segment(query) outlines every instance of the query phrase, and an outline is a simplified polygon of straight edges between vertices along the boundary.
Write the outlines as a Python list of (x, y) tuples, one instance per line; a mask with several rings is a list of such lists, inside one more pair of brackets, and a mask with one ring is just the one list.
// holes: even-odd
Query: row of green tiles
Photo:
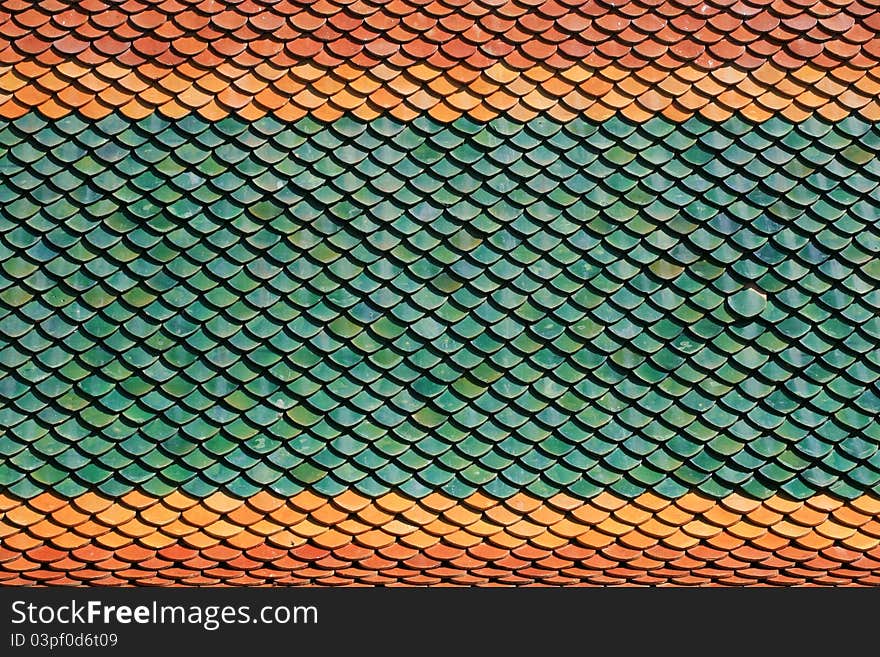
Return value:
[[(453, 124), (340, 121), (331, 125), (147, 120), (135, 124), (115, 116), (93, 125), (74, 118), (52, 123), (30, 115), (0, 129), (0, 264), (0, 398), (0, 486), (26, 498), (47, 488), (72, 496), (92, 487), (116, 495), (138, 487), (158, 495), (178, 487), (200, 496), (221, 489), (244, 496), (264, 488), (288, 495), (308, 487), (329, 495), (351, 486), (374, 496), (395, 488), (416, 497), (437, 489), (462, 497), (478, 489), (503, 497), (522, 489), (541, 496), (564, 490), (585, 498), (607, 489), (626, 496), (652, 490), (673, 497), (693, 488), (718, 497), (737, 490), (762, 498), (781, 490), (800, 498), (825, 490), (848, 498), (875, 488), (880, 480), (877, 380), (880, 376), (876, 219), (875, 126), (852, 118), (839, 124), (729, 121), (722, 125), (610, 122)], [(720, 194), (719, 161), (737, 164), (754, 185)], [(555, 161), (581, 162), (584, 153), (610, 171), (582, 169), (564, 189)], [(634, 179), (643, 200), (625, 214), (613, 209), (633, 196), (606, 184)], [(522, 157), (544, 166), (526, 178)], [(337, 199), (356, 179), (361, 185), (352, 198)], [(616, 201), (596, 204), (596, 188)], [(479, 170), (486, 162), (499, 169), (492, 177)], [(358, 148), (363, 154), (354, 165), (344, 159)], [(503, 159), (491, 138), (509, 150)]]
[[(743, 229), (736, 220), (758, 223), (739, 237), (745, 247), (758, 249), (779, 221), (797, 221), (809, 233), (817, 220), (834, 218), (844, 239), (875, 220), (869, 194), (876, 189), (880, 166), (874, 155), (880, 144), (880, 130), (856, 116), (834, 125), (815, 118), (798, 125), (775, 119), (755, 125), (734, 118), (716, 126), (694, 119), (679, 125), (659, 118), (640, 125), (616, 118), (601, 124), (580, 119), (563, 125), (543, 118), (525, 124), (499, 119), (485, 124), (463, 119), (449, 125), (421, 118), (409, 124), (383, 119), (368, 123), (345, 118), (326, 126), (307, 119), (287, 126), (267, 117), (249, 125), (233, 118), (210, 124), (193, 116), (175, 123), (154, 115), (135, 124), (115, 114), (93, 125), (74, 116), (52, 123), (36, 114), (0, 126), (0, 145), (7, 147), (0, 168), (9, 184), (2, 198), (10, 215), (18, 219), (71, 220), (85, 207), (95, 216), (121, 222), (190, 220), (205, 234), (239, 217), (258, 223), (286, 215), (292, 221), (313, 221), (323, 213), (349, 223), (360, 232), (379, 232), (377, 221), (401, 220), (398, 236), (376, 235), (377, 247), (389, 249), (421, 224), (467, 222), (472, 229), (488, 235), (513, 222), (527, 235), (562, 217), (607, 233), (632, 220), (638, 233), (649, 231), (653, 222), (672, 222), (672, 234), (690, 234), (721, 211), (734, 224), (719, 226), (723, 234)], [(711, 243), (718, 238), (700, 232), (694, 239)], [(620, 237), (620, 248), (629, 248), (632, 241)], [(152, 246), (147, 235), (138, 244)], [(660, 235), (658, 248), (667, 248)]]

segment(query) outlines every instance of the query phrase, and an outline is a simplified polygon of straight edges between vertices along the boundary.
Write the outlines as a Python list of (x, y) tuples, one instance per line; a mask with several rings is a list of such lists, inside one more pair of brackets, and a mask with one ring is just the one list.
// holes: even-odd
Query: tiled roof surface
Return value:
[(6, 2), (0, 15), (0, 486), (0, 582), (24, 583), (611, 584), (877, 584), (880, 571), (880, 349), (880, 205), (880, 45), (876, 8), (867, 3), (492, 3), (106, 3)]
[(662, 0), (607, 2), (600, 0), (451, 0), (372, 2), (290, 1), (260, 2), (159, 0), (154, 2), (85, 0), (80, 2), (8, 0), (2, 3), (0, 61), (8, 64), (30, 59), (50, 64), (73, 59), (94, 67), (109, 61), (135, 67), (150, 62), (173, 66), (186, 62), (209, 69), (233, 58), (248, 66), (265, 61), (276, 67), (292, 66), (307, 58), (322, 66), (334, 67), (346, 62), (366, 68), (385, 62), (396, 65), (425, 62), (445, 69), (460, 61), (478, 69), (503, 60), (523, 69), (540, 62), (559, 69), (579, 62), (596, 68), (616, 62), (631, 69), (653, 61), (669, 70), (690, 62), (710, 70), (730, 63), (750, 70), (769, 60), (787, 70), (809, 62), (828, 69), (848, 61), (863, 69), (880, 62), (880, 47), (874, 39), (880, 27), (876, 0), (845, 1), (749, 0), (726, 1)]
[(880, 481), (876, 343), (880, 334), (876, 210), (879, 130), (863, 120), (747, 123), (589, 121), (456, 123), (340, 120), (334, 124), (150, 119), (52, 122), (31, 115), (2, 129), (5, 214), (12, 219), (3, 234), (5, 363), (15, 367), (4, 379), (6, 440), (0, 482), (26, 498), (48, 487), (67, 495), (95, 488), (114, 495), (139, 487), (159, 496), (178, 487), (199, 496), (219, 490), (246, 497), (264, 488), (291, 495), (309, 486), (333, 496), (350, 486), (372, 496), (398, 489), (417, 498), (437, 489), (459, 497), (481, 490), (503, 498), (522, 489), (543, 497), (562, 491), (588, 498), (606, 488), (628, 497), (650, 490), (672, 497), (693, 489), (718, 497), (738, 490), (761, 499), (782, 490), (800, 499), (825, 490), (852, 499)]
[(156, 111), (177, 119), (194, 112), (214, 122), (234, 113), (249, 121), (268, 115), (288, 123), (309, 116), (325, 122), (348, 116), (369, 120), (385, 115), (408, 121), (425, 114), (447, 123), (465, 115), (481, 122), (500, 116), (523, 122), (544, 115), (563, 122), (582, 116), (603, 121), (618, 115), (641, 122), (657, 114), (679, 122), (698, 114), (712, 121), (722, 121), (736, 114), (748, 120), (762, 121), (777, 114), (796, 122), (815, 115), (834, 122), (856, 112), (869, 120), (880, 120), (880, 67), (863, 70), (844, 65), (828, 71), (807, 65), (792, 72), (767, 64), (752, 72), (733, 68), (712, 72), (686, 65), (671, 72), (654, 66), (632, 71), (617, 66), (595, 69), (578, 64), (559, 73), (540, 65), (522, 72), (499, 63), (480, 72), (464, 65), (445, 70), (420, 64), (400, 70), (383, 65), (367, 70), (344, 65), (329, 71), (310, 62), (285, 70), (233, 67), (224, 69), (225, 74), (184, 66), (170, 68), (138, 67), (150, 73), (141, 77), (134, 70), (114, 65), (99, 66), (106, 74), (98, 75), (89, 67), (74, 62), (56, 67), (17, 65), (1, 79), (8, 92), (0, 108), (0, 117), (17, 118), (33, 110), (53, 119), (75, 113), (97, 120), (117, 111), (130, 118), (141, 119)]
[(116, 110), (137, 119), (157, 109), (176, 118), (195, 111), (212, 120), (237, 112), (249, 120), (271, 113), (288, 122), (309, 114), (331, 121), (348, 112), (369, 120), (385, 112), (407, 120), (425, 112), (445, 122), (465, 113), (481, 121), (503, 113), (524, 121), (543, 111), (563, 121), (582, 113), (600, 120), (619, 112), (639, 121), (658, 111), (676, 121), (698, 112), (716, 121), (738, 112), (759, 121), (776, 112), (798, 121), (815, 112), (832, 121), (855, 111), (874, 120), (880, 118), (877, 96), (880, 89), (880, 20), (874, 2), (621, 2), (424, 2), (420, 3), (242, 2), (74, 2), (9, 0), (0, 17), (0, 117), (17, 117), (34, 108), (54, 118), (75, 111), (96, 119)]
[(502, 585), (638, 584), (707, 585), (879, 584), (880, 500), (868, 495), (846, 503), (820, 494), (802, 503), (777, 495), (762, 502), (735, 494), (718, 501), (690, 493), (672, 500), (647, 493), (631, 501), (605, 493), (587, 501), (560, 494), (545, 501), (519, 493), (503, 501), (478, 494), (459, 500), (436, 493), (417, 501), (396, 493), (373, 498), (348, 492), (330, 499), (304, 492), (288, 498), (263, 493), (244, 499), (216, 493), (202, 501), (177, 493), (160, 498), (128, 493), (115, 501), (92, 493), (66, 500), (45, 493), (25, 503), (12, 498), (0, 498), (6, 547), (0, 549), (6, 584), (72, 584), (229, 585), (280, 584), (357, 585), (429, 584)]

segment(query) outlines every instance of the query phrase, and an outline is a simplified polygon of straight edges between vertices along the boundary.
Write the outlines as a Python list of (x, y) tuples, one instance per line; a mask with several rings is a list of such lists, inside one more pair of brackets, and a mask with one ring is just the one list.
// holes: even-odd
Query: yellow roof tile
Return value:
[(114, 527), (112, 529), (105, 524), (96, 522), (93, 520), (88, 520), (73, 528), (73, 531), (83, 536), (94, 537), (106, 534), (110, 531), (119, 532), (120, 530)]
[(68, 527), (75, 527), (90, 519), (89, 515), (78, 510), (72, 504), (58, 509), (51, 514), (52, 520), (61, 526)]
[(283, 526), (292, 526), (303, 520), (308, 515), (306, 511), (286, 505), (274, 509), (269, 514), (269, 518)]
[(641, 532), (638, 528), (620, 537), (620, 542), (624, 545), (631, 548), (644, 550), (658, 544), (659, 540), (658, 538)]
[(747, 514), (748, 520), (754, 524), (760, 525), (766, 527), (771, 526), (781, 521), (784, 516), (780, 513), (774, 511), (766, 506), (762, 505)]
[(429, 510), (417, 504), (403, 512), (402, 515), (407, 520), (417, 525), (425, 525), (434, 520), (438, 517), (438, 513)]
[(622, 498), (606, 491), (602, 491), (597, 495), (590, 499), (588, 503), (603, 510), (614, 511), (621, 508), (629, 503), (625, 498)]
[(415, 525), (395, 519), (382, 525), (382, 529), (386, 532), (398, 537), (412, 533), (419, 528)]
[(219, 513), (215, 513), (208, 508), (197, 504), (189, 508), (182, 513), (182, 519), (187, 523), (196, 527), (204, 527), (216, 521), (221, 517)]
[(158, 532), (140, 538), (138, 542), (150, 548), (156, 549), (160, 549), (176, 543), (177, 539), (171, 536)]
[(423, 506), (434, 511), (441, 512), (451, 507), (456, 504), (455, 500), (436, 492), (428, 494), (418, 502)]
[(549, 550), (556, 550), (568, 544), (569, 540), (556, 535), (548, 531), (544, 531), (539, 534), (531, 538), (529, 542), (537, 547)]
[(770, 531), (790, 539), (800, 538), (812, 532), (813, 528), (804, 526), (790, 522), (787, 520), (782, 520), (769, 527)]
[(135, 519), (138, 514), (138, 512), (120, 504), (112, 504), (94, 516), (96, 519), (106, 526), (117, 526), (126, 523)]
[(760, 500), (744, 496), (738, 493), (734, 493), (723, 498), (720, 503), (732, 511), (742, 514), (746, 514), (763, 504)]
[(527, 539), (518, 537), (508, 533), (506, 532), (500, 532), (486, 539), (492, 544), (507, 549), (514, 549), (523, 545), (527, 542)]
[(732, 535), (742, 539), (751, 540), (759, 537), (765, 534), (768, 530), (766, 527), (754, 524), (744, 520), (735, 523), (725, 529)]
[(45, 518), (45, 513), (30, 508), (24, 504), (9, 510), (5, 514), (5, 520), (14, 524), (19, 527), (27, 527), (39, 522)]
[(816, 532), (811, 532), (795, 540), (795, 543), (807, 549), (814, 550), (821, 550), (830, 547), (834, 544), (834, 540), (823, 536)]
[(424, 530), (434, 535), (440, 536), (444, 536), (460, 529), (457, 525), (451, 524), (438, 519), (422, 527)]
[(678, 526), (673, 526), (660, 521), (658, 517), (654, 516), (638, 526), (639, 531), (649, 536), (657, 538), (661, 538), (669, 536), (678, 530)]
[(458, 530), (449, 534), (444, 537), (444, 542), (457, 547), (466, 548), (482, 543), (482, 537), (474, 535), (463, 529), (458, 529)]
[(746, 118), (754, 122), (759, 123), (770, 119), (772, 116), (771, 112), (756, 105), (749, 105), (742, 109), (742, 115)]
[(212, 537), (224, 539), (245, 531), (241, 526), (221, 519), (205, 527), (203, 531)]
[(515, 512), (503, 505), (498, 505), (500, 506), (490, 508), (485, 511), (485, 516), (501, 526), (508, 526), (518, 521), (523, 517), (523, 513)]
[(482, 516), (482, 512), (472, 510), (461, 504), (457, 504), (443, 512), (442, 517), (447, 520), (460, 527), (465, 527), (479, 520)]
[(630, 503), (625, 505), (614, 511), (612, 515), (617, 520), (633, 527), (637, 526), (653, 517), (654, 513), (648, 510), (641, 508), (634, 504)]
[(107, 549), (113, 550), (117, 550), (132, 543), (134, 539), (112, 531), (102, 535), (94, 537), (94, 542), (99, 545)]
[(179, 538), (199, 531), (199, 529), (188, 523), (184, 522), (180, 519), (177, 519), (164, 525), (156, 531), (166, 535)]
[(28, 506), (43, 513), (50, 513), (66, 507), (69, 503), (64, 498), (49, 492), (43, 492), (27, 501)]
[(633, 529), (633, 525), (620, 522), (612, 517), (609, 517), (596, 525), (596, 528), (607, 534), (614, 536), (621, 536), (627, 533)]
[(277, 533), (285, 529), (282, 525), (272, 522), (266, 519), (262, 519), (255, 522), (249, 523), (245, 525), (252, 534), (267, 537)]
[[(328, 502), (310, 512), (309, 516), (311, 520), (326, 526), (330, 526), (343, 521), (350, 516), (350, 512), (336, 507), (332, 503)], [(371, 505), (360, 511), (359, 516), (369, 522), (368, 518), (375, 514), (379, 514), (375, 517), (388, 518), (389, 516)], [(372, 522), (369, 524), (377, 524)]]
[(538, 535), (547, 529), (543, 526), (523, 519), (507, 527), (505, 531), (519, 538), (530, 538)]
[(289, 528), (291, 532), (299, 536), (310, 538), (327, 531), (327, 527), (323, 525), (315, 523), (308, 519), (305, 519)]
[(305, 490), (286, 501), (289, 505), (307, 512), (314, 510), (322, 506), (328, 502), (327, 498)]
[(732, 551), (740, 547), (745, 544), (745, 541), (725, 532), (722, 532), (706, 540), (710, 546), (723, 551)]
[[(93, 539), (87, 536), (81, 536), (70, 531), (67, 531), (51, 539), (51, 544), (60, 549), (72, 550), (89, 544)], [(6, 547), (18, 550), (28, 550), (42, 543), (41, 539), (28, 536), (22, 533), (16, 536), (10, 537), (4, 541)]]
[(351, 542), (351, 537), (334, 529), (330, 529), (312, 538), (312, 541), (316, 544), (327, 549), (336, 549)]
[(171, 493), (163, 497), (162, 500), (163, 504), (171, 508), (183, 511), (193, 506), (198, 502), (196, 500), (178, 491), (174, 491)]
[(831, 519), (829, 519), (815, 527), (815, 531), (824, 536), (836, 540), (841, 540), (849, 537), (856, 533), (858, 529), (842, 524), (838, 523)]
[[(639, 114), (649, 118), (652, 113), (657, 113), (667, 108), (672, 104), (672, 100), (669, 96), (662, 94), (656, 89), (651, 89), (639, 95), (636, 101), (644, 110)], [(627, 108), (630, 112), (633, 109)], [(648, 120), (646, 117), (644, 120)]]
[(610, 516), (610, 511), (592, 504), (596, 500), (591, 500), (590, 502), (576, 509), (572, 510), (571, 514), (580, 521), (588, 525), (592, 525), (600, 523)]
[(226, 520), (239, 526), (250, 527), (259, 522), (264, 521), (265, 515), (253, 509), (245, 504), (242, 505), (225, 514)]
[[(392, 535), (386, 533), (379, 529), (374, 529), (355, 536), (356, 542), (367, 547), (378, 549), (390, 545), (396, 540)], [(414, 538), (414, 534), (406, 536), (409, 541), (418, 540), (418, 538)]]
[(875, 516), (880, 515), (880, 498), (873, 495), (862, 495), (849, 502), (850, 505), (859, 511), (870, 516)]
[(704, 513), (716, 505), (716, 502), (712, 499), (697, 493), (686, 493), (686, 494), (674, 500), (675, 506), (690, 513), (697, 514)]
[(698, 519), (695, 519), (682, 526), (682, 531), (692, 536), (703, 539), (715, 536), (723, 532), (722, 528)]
[(400, 539), (403, 544), (422, 550), (436, 544), (440, 541), (440, 538), (420, 530), (407, 535)]
[(394, 518), (394, 514), (387, 513), (374, 504), (370, 504), (359, 511), (356, 515), (358, 519), (367, 524), (374, 527), (380, 527)]
[[(46, 518), (44, 518), (39, 521), (30, 525), (27, 530), (31, 534), (36, 537), (43, 539), (49, 539), (63, 534), (67, 531), (67, 527), (59, 525)], [(108, 530), (103, 526), (100, 533), (104, 533)]]
[(794, 522), (803, 526), (814, 527), (826, 520), (828, 516), (827, 512), (820, 511), (805, 504), (804, 506), (788, 514), (789, 519)]
[(210, 536), (201, 531), (188, 535), (180, 540), (182, 543), (198, 549), (205, 549), (220, 544), (221, 540)]
[(558, 522), (564, 518), (565, 514), (560, 512), (545, 503), (528, 513), (528, 516), (531, 521), (545, 527), (548, 527)]
[(819, 494), (810, 497), (806, 500), (806, 504), (821, 511), (830, 512), (844, 505), (843, 501), (832, 497), (826, 494)]
[(689, 535), (678, 529), (676, 532), (662, 539), (661, 543), (670, 547), (681, 550), (688, 549), (697, 545), (700, 543), (700, 539)]
[(589, 529), (576, 537), (573, 542), (586, 547), (594, 549), (599, 549), (607, 546), (614, 542), (615, 538), (595, 529)]
[(132, 519), (117, 527), (118, 530), (127, 536), (134, 538), (139, 538), (155, 532), (155, 528), (136, 519)]
[(842, 539), (842, 544), (850, 549), (862, 552), (866, 552), (875, 548), (880, 544), (880, 538), (870, 536), (856, 531), (852, 536)]
[(273, 534), (266, 539), (267, 543), (278, 547), (287, 549), (303, 545), (307, 542), (307, 538), (295, 534), (288, 530), (283, 530), (274, 534)]
[(237, 548), (240, 550), (249, 550), (263, 544), (264, 538), (248, 531), (243, 531), (226, 539), (226, 542), (233, 547)]
[(729, 511), (720, 504), (716, 504), (702, 513), (702, 518), (706, 521), (714, 525), (722, 527), (727, 527), (741, 520), (743, 515)]
[(505, 529), (499, 525), (484, 520), (480, 520), (466, 527), (467, 531), (472, 534), (485, 537), (494, 535)]

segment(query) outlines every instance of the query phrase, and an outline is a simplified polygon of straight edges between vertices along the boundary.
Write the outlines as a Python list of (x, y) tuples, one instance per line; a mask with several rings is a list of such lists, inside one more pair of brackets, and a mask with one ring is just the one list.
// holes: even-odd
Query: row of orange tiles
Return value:
[(369, 549), (379, 549), (398, 542), (419, 550), (441, 543), (464, 549), (486, 542), (509, 551), (527, 544), (552, 551), (571, 543), (598, 550), (618, 542), (636, 550), (661, 545), (674, 550), (687, 550), (711, 538), (720, 549), (733, 549), (749, 544), (763, 550), (775, 550), (790, 544), (812, 551), (841, 546), (862, 552), (880, 546), (880, 499), (867, 495), (845, 503), (822, 495), (800, 502), (776, 496), (762, 502), (736, 495), (717, 501), (692, 493), (672, 501), (648, 493), (630, 501), (606, 493), (587, 501), (560, 494), (545, 501), (520, 494), (508, 500), (497, 500), (478, 493), (460, 501), (437, 493), (417, 501), (393, 492), (375, 500), (351, 492), (329, 499), (305, 492), (287, 500), (263, 493), (245, 500), (218, 493), (200, 501), (178, 493), (159, 499), (133, 492), (115, 500), (90, 493), (68, 501), (46, 493), (27, 501), (0, 496), (0, 538), (7, 549), (25, 552), (45, 544), (67, 551), (91, 545), (114, 550), (136, 543), (156, 550), (179, 542), (200, 550), (223, 544), (244, 550), (266, 543), (285, 549), (310, 544), (331, 550), (353, 543)]
[(0, 63), (14, 63), (30, 57), (55, 65), (59, 57), (74, 57), (83, 64), (94, 65), (111, 60), (131, 67), (149, 61), (170, 66), (187, 62), (210, 67), (222, 60), (283, 62), (286, 67), (307, 58), (327, 67), (346, 63), (366, 67), (385, 61), (404, 66), (423, 61), (443, 69), (466, 61), (478, 68), (501, 62), (515, 68), (528, 68), (538, 63), (564, 68), (578, 61), (599, 67), (614, 63), (637, 66), (666, 57), (670, 69), (691, 61), (708, 68), (731, 64), (750, 69), (770, 61), (787, 68), (798, 68), (808, 61), (827, 68), (847, 61), (864, 69), (880, 61), (880, 45), (875, 37), (880, 29), (875, 0), (841, 3), (824, 0), (803, 5), (791, 1), (690, 3), (672, 1), (604, 3), (589, 0), (569, 3), (512, 1), (428, 2), (310, 2), (242, 3), (214, 2), (183, 3), (169, 0), (149, 4), (131, 1), (115, 5), (93, 0), (70, 5), (54, 0), (35, 2), (9, 0), (0, 14)]
[(736, 112), (758, 122), (777, 114), (798, 122), (815, 113), (834, 121), (856, 112), (871, 120), (880, 120), (880, 67), (868, 71), (842, 66), (828, 72), (810, 65), (789, 73), (769, 63), (750, 73), (733, 67), (710, 71), (686, 66), (672, 72), (651, 65), (635, 72), (614, 66), (596, 70), (579, 64), (561, 72), (539, 66), (522, 72), (499, 64), (480, 71), (463, 65), (446, 71), (419, 64), (402, 70), (383, 65), (367, 70), (344, 66), (330, 70), (306, 62), (289, 70), (262, 64), (250, 70), (225, 63), (214, 70), (202, 70), (187, 64), (172, 69), (146, 65), (135, 69), (108, 64), (92, 68), (68, 61), (52, 68), (31, 61), (0, 68), (0, 118), (15, 118), (35, 109), (53, 119), (76, 111), (89, 118), (101, 118), (116, 111), (136, 120), (156, 111), (175, 119), (195, 111), (211, 121), (235, 113), (250, 121), (270, 113), (289, 122), (310, 114), (320, 120), (335, 120), (347, 112), (367, 121), (385, 113), (407, 121), (425, 112), (440, 121), (452, 121), (464, 115), (483, 121), (504, 114), (516, 120), (528, 120), (543, 112), (562, 122), (581, 115), (600, 121), (618, 113), (638, 122), (660, 114), (671, 120), (685, 120), (697, 113), (713, 120), (724, 120)]
[(177, 543), (158, 549), (133, 544), (113, 551), (89, 546), (73, 550), (59, 550), (44, 544), (22, 552), (0, 547), (0, 586), (57, 585), (261, 586), (266, 585), (545, 585), (778, 585), (850, 585), (877, 586), (880, 582), (880, 549), (861, 552), (834, 546), (820, 550), (806, 550), (788, 543), (773, 550), (744, 545), (734, 548), (717, 546), (713, 538), (685, 550), (656, 545), (640, 551), (616, 542), (597, 550), (570, 543), (552, 550), (527, 544), (513, 549), (500, 548), (485, 542), (466, 548), (440, 543), (420, 550), (397, 542), (376, 550), (351, 543), (331, 550), (309, 544), (284, 550), (264, 543), (245, 550), (220, 545), (200, 550)]

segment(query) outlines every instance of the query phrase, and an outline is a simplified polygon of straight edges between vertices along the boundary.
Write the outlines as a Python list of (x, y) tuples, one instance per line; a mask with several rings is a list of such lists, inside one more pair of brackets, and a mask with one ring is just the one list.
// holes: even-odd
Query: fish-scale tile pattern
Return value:
[(328, 68), (350, 63), (365, 69), (387, 60), (398, 66), (422, 62), (444, 69), (464, 61), (478, 70), (503, 60), (522, 70), (537, 64), (560, 69), (581, 61), (594, 69), (616, 63), (633, 69), (653, 61), (670, 70), (692, 63), (707, 70), (731, 64), (750, 70), (769, 60), (785, 70), (810, 62), (827, 69), (848, 61), (863, 69), (880, 62), (880, 49), (875, 38), (880, 28), (877, 0), (799, 2), (792, 0), (711, 0), (702, 3), (689, 0), (623, 0), (501, 0), (363, 1), (186, 1), (66, 2), (58, 0), (4, 0), (0, 20), (0, 63), (13, 64), (30, 59), (51, 64), (75, 60), (94, 67), (111, 62), (133, 67), (151, 63), (174, 66), (182, 62), (207, 69), (229, 61), (284, 67), (308, 59)]
[(405, 121), (424, 114), (448, 123), (464, 115), (483, 122), (501, 115), (523, 122), (545, 113), (560, 122), (581, 116), (602, 121), (618, 114), (640, 122), (658, 114), (678, 122), (697, 115), (719, 122), (738, 114), (756, 122), (778, 115), (797, 122), (816, 114), (833, 122), (854, 113), (871, 120), (880, 120), (880, 66), (864, 70), (846, 64), (828, 71), (809, 64), (790, 72), (770, 63), (751, 71), (735, 67), (709, 71), (688, 65), (669, 71), (652, 64), (633, 72), (615, 65), (598, 70), (579, 64), (557, 72), (542, 66), (520, 71), (501, 63), (479, 70), (464, 65), (442, 70), (423, 64), (399, 69), (383, 64), (366, 69), (343, 65), (332, 70), (307, 62), (284, 70), (227, 65), (220, 73), (182, 65), (176, 68), (144, 67), (133, 69), (107, 64), (96, 69), (73, 62), (53, 67), (30, 63), (15, 64), (0, 79), (0, 118), (19, 118), (34, 109), (53, 119), (75, 113), (100, 120), (116, 111), (136, 120), (155, 112), (176, 119), (192, 113), (214, 121), (234, 113), (249, 121), (269, 115), (288, 122), (311, 116), (322, 121), (332, 121), (347, 115), (369, 120), (386, 114)]
[(693, 491), (717, 500), (736, 493), (763, 500), (781, 494), (803, 501), (823, 492), (854, 501), (880, 482), (878, 262), (878, 126), (864, 120), (786, 122), (627, 120), (554, 122), (392, 120), (319, 122), (166, 120), (155, 114), (135, 123), (115, 114), (95, 124), (74, 116), (54, 122), (33, 113), (0, 126), (0, 358), (1, 487), (24, 500), (48, 490), (67, 498), (87, 493), (209, 496), (219, 491), (243, 499), (264, 491), (286, 498), (300, 494), (427, 497), (438, 491), (459, 500), (473, 495), (592, 498), (606, 491), (626, 500), (648, 493), (674, 499)]
[(739, 112), (759, 121), (778, 113), (796, 121), (816, 112), (832, 121), (854, 112), (873, 120), (880, 119), (880, 24), (875, 0), (842, 3), (773, 1), (665, 2), (540, 1), (396, 2), (176, 2), (79, 2), (6, 0), (0, 13), (0, 116), (13, 119), (34, 109), (55, 118), (74, 112), (97, 119), (117, 110), (134, 119), (155, 111), (178, 118), (192, 111), (213, 120), (234, 112), (250, 120), (270, 113), (288, 122), (309, 115), (331, 121), (348, 112), (369, 120), (385, 112), (406, 120), (426, 112), (447, 122), (465, 114), (482, 121), (503, 114), (525, 121), (544, 111), (562, 121), (581, 115), (604, 120), (618, 111), (638, 121), (658, 113), (678, 121), (698, 113), (718, 121)]
[(678, 585), (877, 585), (880, 581), (880, 499), (866, 495), (847, 502), (821, 495), (800, 502), (776, 495), (762, 502), (734, 494), (719, 501), (690, 493), (672, 501), (648, 493), (631, 501), (605, 493), (587, 502), (561, 494), (544, 501), (520, 493), (502, 501), (478, 494), (459, 501), (436, 493), (418, 501), (393, 493), (373, 499), (349, 491), (329, 499), (306, 492), (287, 499), (263, 493), (244, 500), (219, 494), (200, 500), (177, 493), (159, 499), (133, 493), (115, 500), (89, 493), (66, 501), (48, 493), (26, 501), (7, 496), (0, 499), (0, 582), (7, 585), (44, 584), (113, 585), (127, 584), (240, 585), (278, 584), (309, 585), (572, 585), (595, 584)]

